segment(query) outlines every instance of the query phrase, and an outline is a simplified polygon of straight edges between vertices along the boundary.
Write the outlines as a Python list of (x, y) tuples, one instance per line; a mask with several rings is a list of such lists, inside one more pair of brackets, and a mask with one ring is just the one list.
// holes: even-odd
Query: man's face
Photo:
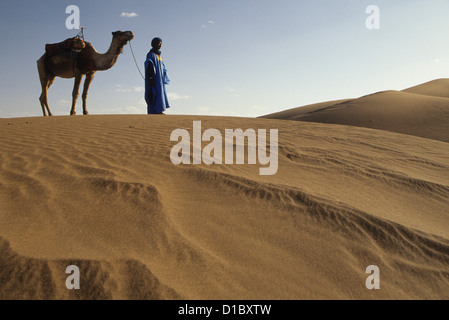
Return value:
[(158, 43), (157, 41), (155, 48), (159, 50), (162, 48), (162, 43), (160, 40)]

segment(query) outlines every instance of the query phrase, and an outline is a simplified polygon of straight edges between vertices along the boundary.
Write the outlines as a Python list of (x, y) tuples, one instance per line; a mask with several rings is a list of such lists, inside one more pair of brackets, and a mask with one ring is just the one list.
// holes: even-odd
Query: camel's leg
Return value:
[(54, 81), (55, 79), (55, 77), (54, 76), (49, 79), (47, 78), (42, 84), (42, 92), (39, 99), (42, 108), (43, 114), (43, 116), (46, 116), (46, 109), (48, 112), (48, 116), (52, 116), (48, 103), (48, 90)]
[(39, 98), (43, 113), (43, 116), (47, 116), (46, 110), (48, 111), (48, 115), (52, 117), (52, 114), (49, 108), (48, 101), (48, 91), (55, 79), (55, 76), (51, 74), (45, 66), (43, 58), (37, 61), (40, 81), (41, 82), (42, 92)]
[(84, 83), (84, 87), (82, 96), (83, 106), (83, 113), (84, 115), (88, 115), (87, 106), (87, 100), (89, 88), (92, 81), (94, 77), (94, 73), (88, 73), (86, 76), (86, 78)]
[(75, 109), (77, 100), (79, 96), (79, 90), (81, 82), (83, 76), (82, 74), (80, 75), (75, 76), (74, 89), (73, 87), (72, 98), (72, 105), (70, 113), (70, 115), (76, 115), (76, 113)]

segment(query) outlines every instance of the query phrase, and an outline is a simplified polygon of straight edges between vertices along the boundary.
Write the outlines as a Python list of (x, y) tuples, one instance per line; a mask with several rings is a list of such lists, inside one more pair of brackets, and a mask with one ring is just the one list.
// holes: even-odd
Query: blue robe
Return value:
[[(159, 114), (163, 112), (168, 108), (170, 108), (166, 90), (165, 85), (170, 83), (170, 80), (168, 76), (166, 67), (160, 54), (151, 51), (147, 54), (147, 58), (145, 62), (145, 68), (146, 72), (145, 81), (145, 99), (147, 104), (148, 110), (148, 114)], [(154, 80), (154, 85), (152, 86), (150, 82), (150, 75)]]

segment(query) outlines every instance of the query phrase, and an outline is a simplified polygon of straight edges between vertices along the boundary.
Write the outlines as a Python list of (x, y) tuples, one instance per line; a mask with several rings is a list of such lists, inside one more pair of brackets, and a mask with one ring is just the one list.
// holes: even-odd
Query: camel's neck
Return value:
[(103, 54), (97, 52), (93, 46), (91, 48), (93, 64), (94, 64), (96, 70), (100, 71), (105, 70), (112, 68), (115, 64), (121, 52), (124, 45), (120, 43), (114, 39), (111, 44), (107, 52)]

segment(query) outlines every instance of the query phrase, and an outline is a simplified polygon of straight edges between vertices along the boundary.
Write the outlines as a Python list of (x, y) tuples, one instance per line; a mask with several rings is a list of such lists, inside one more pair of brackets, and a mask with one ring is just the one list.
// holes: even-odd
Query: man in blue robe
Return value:
[(148, 114), (164, 114), (165, 109), (170, 108), (165, 85), (170, 83), (170, 82), (165, 65), (161, 56), (162, 39), (158, 38), (154, 38), (151, 44), (152, 48), (148, 54), (145, 63), (145, 98), (148, 109)]

